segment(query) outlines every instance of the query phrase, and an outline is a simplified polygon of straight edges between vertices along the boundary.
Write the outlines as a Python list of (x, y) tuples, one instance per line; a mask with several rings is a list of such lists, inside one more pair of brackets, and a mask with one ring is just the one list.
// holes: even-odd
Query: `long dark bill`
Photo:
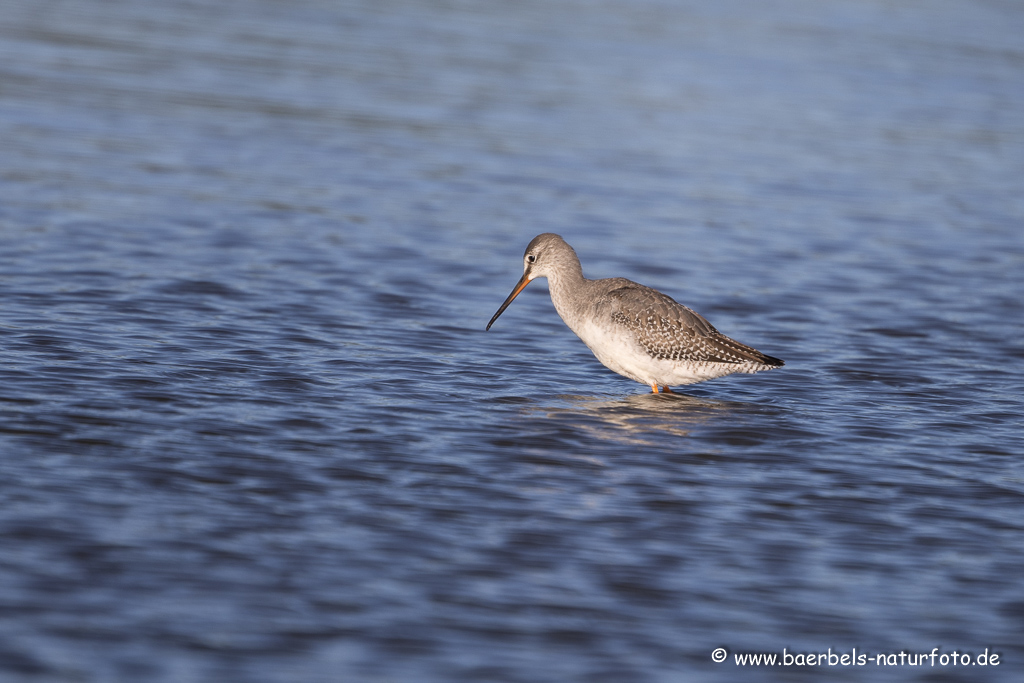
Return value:
[(490, 329), (491, 326), (523, 289), (529, 284), (531, 280), (527, 276), (525, 272), (511, 293), (497, 311), (486, 326), (485, 331)]

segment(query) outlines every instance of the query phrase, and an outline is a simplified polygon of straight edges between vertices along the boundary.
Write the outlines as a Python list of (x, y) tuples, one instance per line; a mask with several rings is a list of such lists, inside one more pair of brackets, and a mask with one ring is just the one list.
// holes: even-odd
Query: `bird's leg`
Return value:
[(659, 393), (659, 389), (657, 384), (655, 383), (651, 385), (652, 391), (652, 393), (656, 393), (655, 394)]
[(670, 386), (665, 385), (663, 389), (663, 392), (666, 393), (675, 393), (668, 387)]

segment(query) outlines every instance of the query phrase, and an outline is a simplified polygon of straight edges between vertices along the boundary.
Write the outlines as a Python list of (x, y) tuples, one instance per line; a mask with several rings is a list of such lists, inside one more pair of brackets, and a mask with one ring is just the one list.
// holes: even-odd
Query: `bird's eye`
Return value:
[(530, 263), (534, 263), (536, 260), (536, 256), (532, 254), (531, 254), (527, 256), (527, 261)]

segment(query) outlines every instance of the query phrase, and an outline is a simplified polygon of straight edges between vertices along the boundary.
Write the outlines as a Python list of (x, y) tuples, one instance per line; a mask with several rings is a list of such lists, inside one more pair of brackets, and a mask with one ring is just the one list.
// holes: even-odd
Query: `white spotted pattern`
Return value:
[[(652, 387), (690, 384), (735, 373), (751, 373), (783, 366), (783, 362), (723, 335), (702, 316), (658, 291), (622, 278), (591, 280), (584, 278), (576, 253), (560, 236), (548, 233), (533, 238), (524, 255), (524, 279), (547, 277), (552, 300), (559, 315), (604, 365), (615, 372)], [(509, 297), (491, 322), (498, 317), (513, 297)]]

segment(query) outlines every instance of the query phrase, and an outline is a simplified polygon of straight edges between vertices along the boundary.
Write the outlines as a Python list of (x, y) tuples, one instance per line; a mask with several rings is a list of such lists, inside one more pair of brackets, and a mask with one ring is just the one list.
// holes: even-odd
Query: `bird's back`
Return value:
[(741, 365), (754, 364), (777, 368), (784, 364), (781, 360), (765, 355), (722, 334), (701, 315), (662, 293), (624, 278), (611, 278), (592, 281), (599, 294), (592, 300), (597, 316), (622, 329), (629, 330), (638, 344), (653, 358), (675, 362), (700, 363), (717, 363)]

